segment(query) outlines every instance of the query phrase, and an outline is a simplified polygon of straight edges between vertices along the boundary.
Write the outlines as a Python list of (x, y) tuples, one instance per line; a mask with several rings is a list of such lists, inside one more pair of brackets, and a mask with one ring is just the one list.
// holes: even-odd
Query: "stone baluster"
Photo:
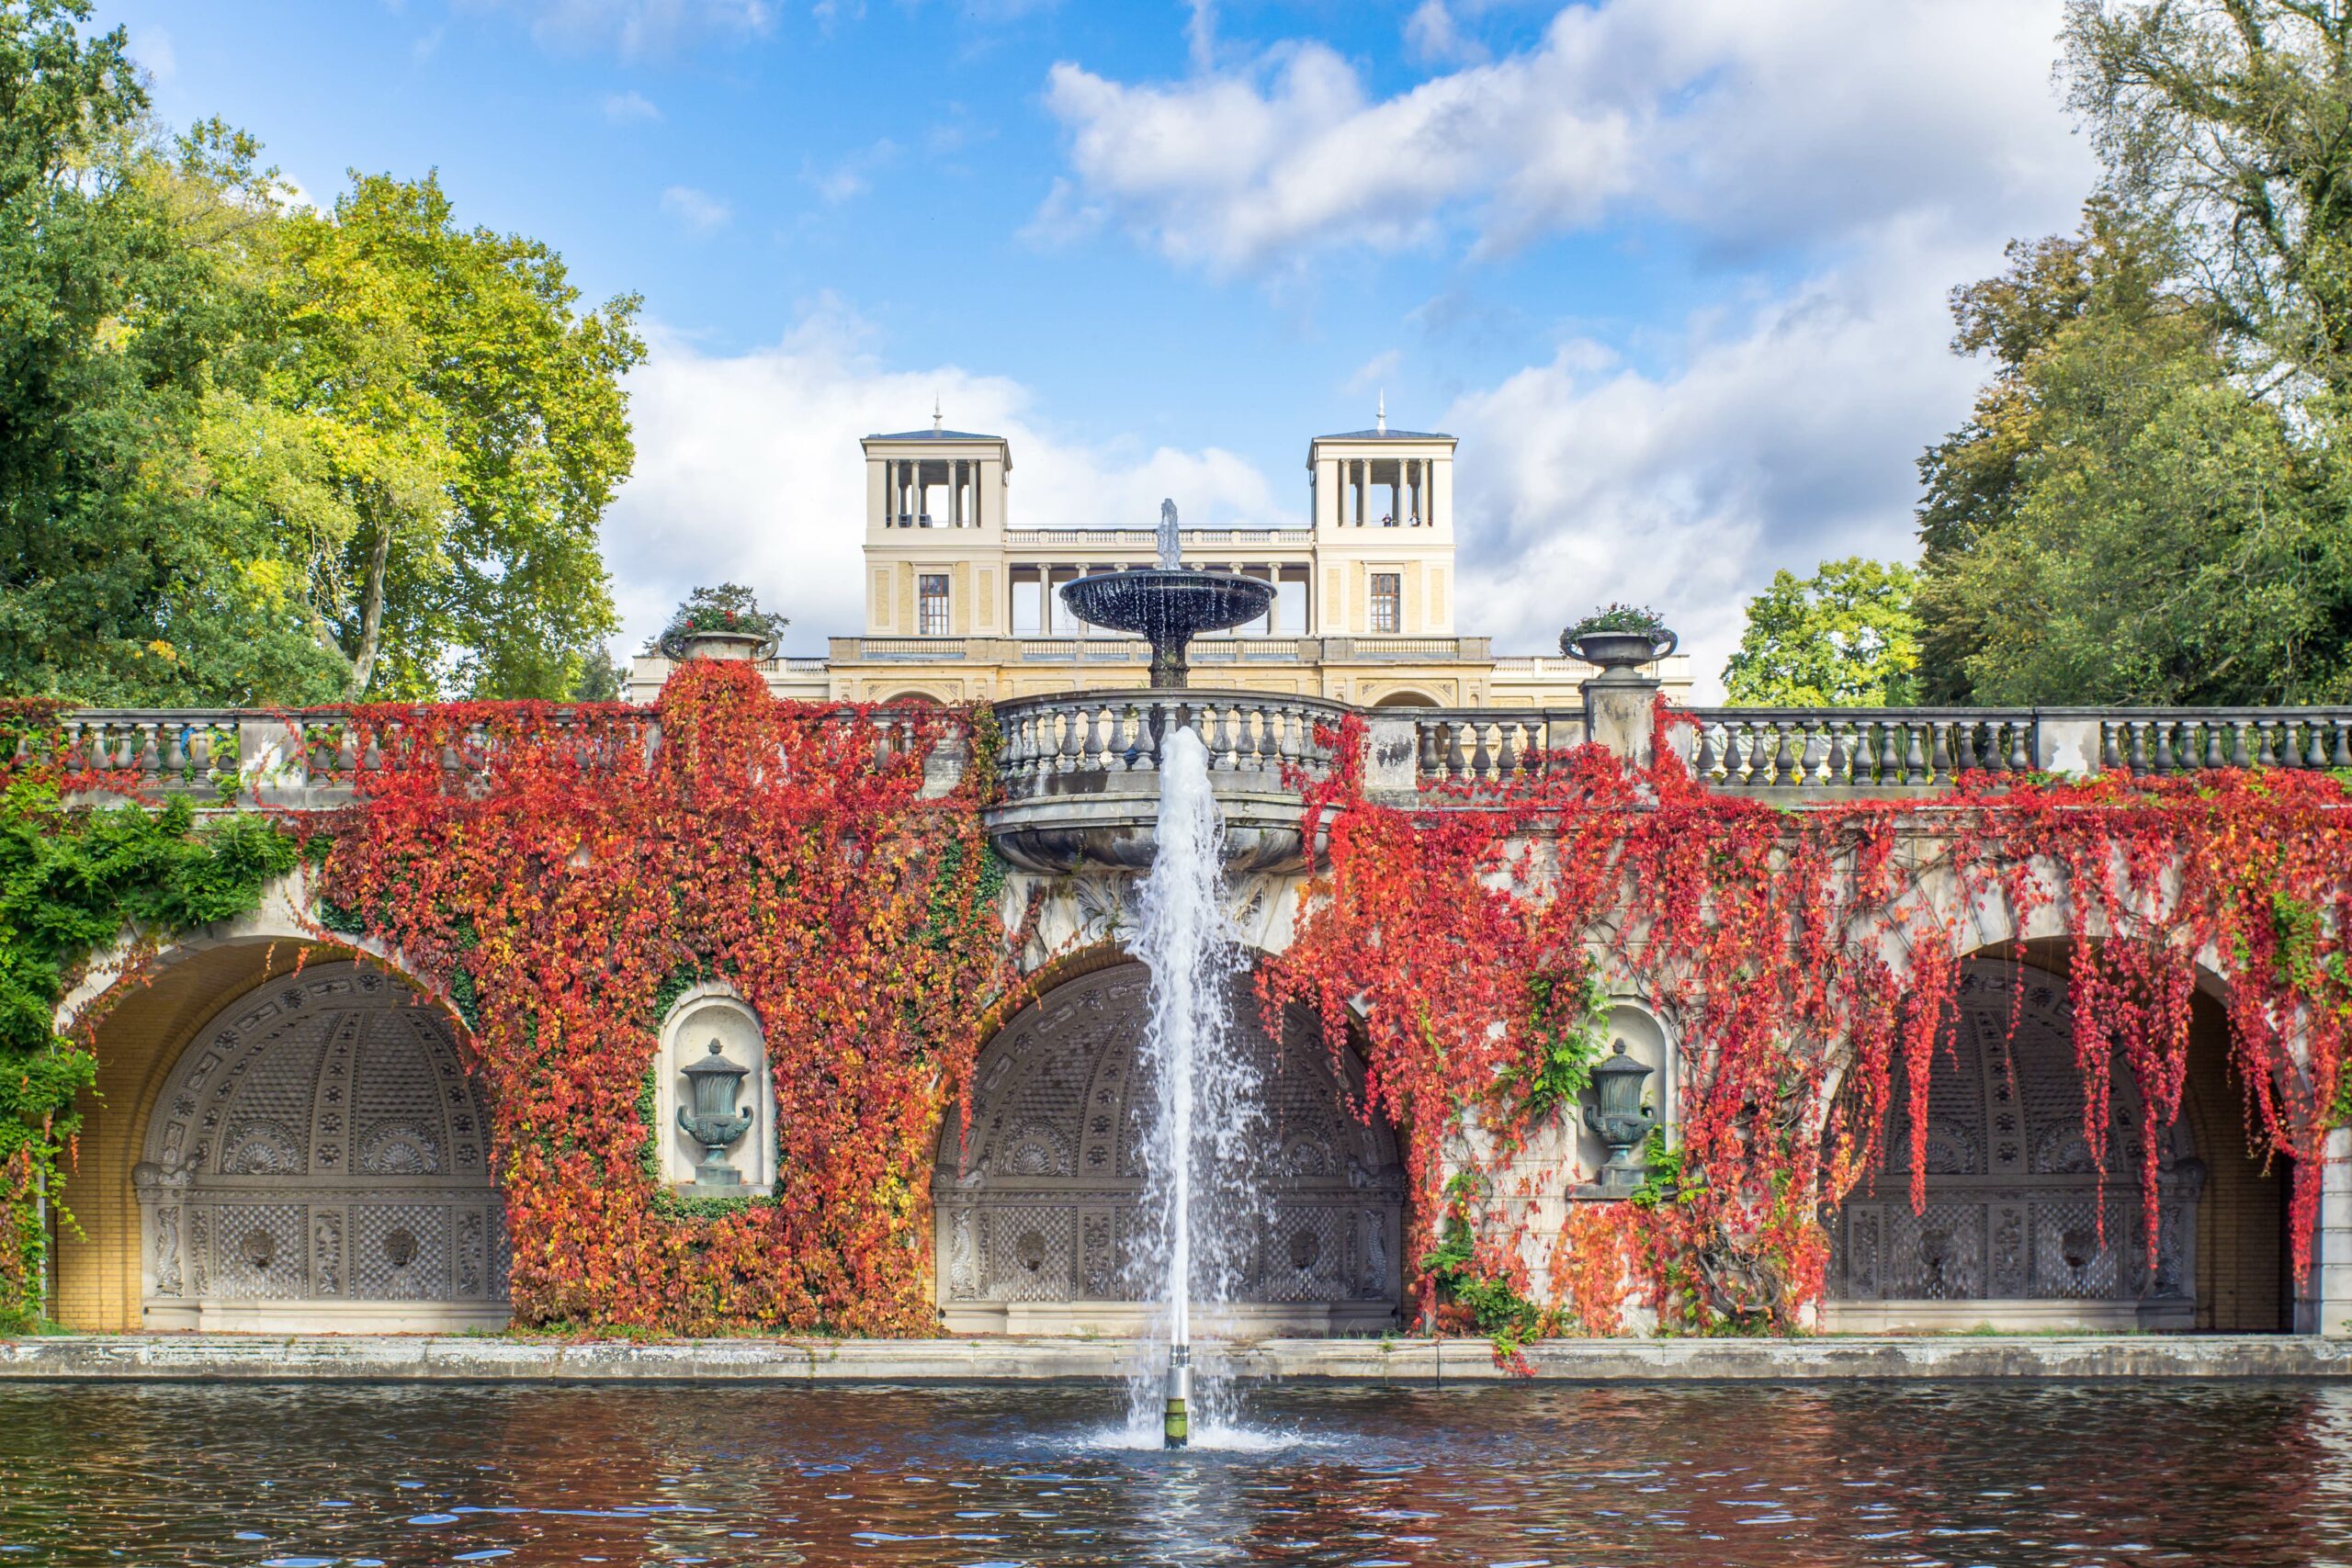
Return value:
[(1842, 786), (1850, 783), (1851, 740), (1857, 727), (1851, 720), (1835, 719), (1825, 724), (1826, 750), (1823, 762), (1825, 782), (1833, 786)]
[(2330, 761), (2323, 732), (2326, 721), (2314, 719), (2308, 724), (2306, 766), (2314, 770), (2322, 770), (2330, 766)]
[(1881, 747), (1884, 728), (1883, 721), (1870, 719), (1857, 722), (1854, 727), (1854, 742), (1849, 769), (1849, 781), (1858, 785), (1873, 785), (1880, 782)]
[(1460, 778), (1464, 773), (1468, 763), (1461, 743), (1460, 725), (1449, 721), (1444, 727), (1445, 736), (1445, 773), (1448, 778)]
[(2352, 768), (2352, 725), (2348, 725), (2343, 717), (2337, 716), (2328, 721), (2333, 743), (2330, 765), (2337, 769)]
[(1695, 777), (1703, 782), (1713, 782), (1720, 762), (1717, 738), (1724, 728), (1720, 722), (1702, 721), (1696, 728), (1694, 754), (1691, 766)]
[(1522, 754), (1518, 744), (1521, 727), (1517, 720), (1506, 720), (1501, 727), (1501, 742), (1496, 763), (1500, 774), (1507, 780), (1513, 778), (1521, 770)]
[(1745, 727), (1735, 720), (1724, 725), (1724, 745), (1722, 761), (1723, 775), (1722, 782), (1726, 787), (1736, 787), (1744, 784), (1747, 765), (1749, 760), (1749, 752), (1744, 742), (1747, 739)]
[(1487, 726), (1484, 721), (1473, 720), (1471, 724), (1473, 746), (1469, 762), (1469, 773), (1472, 777), (1483, 781), (1492, 778), (1493, 761), (1487, 744)]
[(2147, 745), (2147, 720), (2132, 720), (2126, 725), (2129, 739), (2126, 765), (2134, 777), (2145, 776), (2149, 770)]
[(2167, 719), (2154, 723), (2154, 745), (2151, 763), (2154, 773), (2160, 776), (2169, 775), (2176, 772), (2176, 756), (2172, 742), (2173, 723)]

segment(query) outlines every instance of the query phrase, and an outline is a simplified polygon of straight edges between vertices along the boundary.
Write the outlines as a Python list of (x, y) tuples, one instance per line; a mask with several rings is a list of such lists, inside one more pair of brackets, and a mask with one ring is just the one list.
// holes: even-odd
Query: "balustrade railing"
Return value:
[(1425, 785), (1454, 781), (1505, 783), (1541, 773), (1549, 755), (1582, 743), (1585, 727), (1580, 714), (1570, 710), (1408, 709), (1416, 729), (1414, 771), (1417, 781)]
[(2036, 713), (2022, 709), (1716, 708), (1688, 710), (1696, 729), (1689, 759), (1694, 774), (1710, 783), (1734, 789), (1780, 788), (1921, 787), (1950, 784), (1958, 773), (2024, 773), (2042, 766)]
[(1167, 736), (1186, 725), (1199, 734), (1209, 752), (1212, 777), (1276, 789), (1287, 769), (1321, 778), (1331, 769), (1338, 729), (1348, 711), (1343, 705), (1303, 697), (1176, 690), (1062, 694), (1002, 702), (995, 709), (1003, 739), (998, 768), (1007, 798), (1013, 803), (1055, 794), (1154, 794)]
[[(1711, 708), (1686, 711), (1674, 740), (1696, 775), (1721, 789), (1771, 792), (1936, 791), (1962, 774), (2120, 773), (2157, 777), (2230, 768), (2352, 769), (2352, 707), (2172, 709), (1955, 709)], [(1581, 708), (1356, 709), (1318, 698), (1198, 690), (1059, 694), (998, 704), (1005, 742), (999, 767), (1011, 800), (1065, 794), (1150, 793), (1158, 768), (1169, 728), (1188, 723), (1203, 736), (1225, 788), (1278, 792), (1285, 769), (1327, 775), (1341, 720), (1357, 711), (1372, 720), (1371, 780), (1375, 790), (1430, 788), (1458, 782), (1509, 784), (1588, 738)], [(300, 807), (334, 805), (357, 767), (374, 764), (402, 730), (389, 720), (366, 743), (344, 712), (92, 709), (60, 716), (57, 760), (72, 790), (75, 777), (125, 779), (150, 793)], [(496, 735), (479, 723), (443, 745), (444, 767), (479, 777), (495, 757)], [(593, 745), (648, 750), (660, 744), (659, 724), (650, 711), (633, 724), (597, 726)], [(1142, 645), (1130, 639), (1072, 639), (1063, 656), (1139, 658)], [(876, 714), (876, 747), (910, 745), (910, 717)], [(949, 745), (929, 764), (946, 788), (961, 750)], [(1256, 650), (1250, 638), (1215, 643), (1218, 654), (1245, 660)]]
[(2157, 709), (2098, 715), (2098, 767), (2106, 772), (2127, 770), (2135, 775), (2169, 775), (2203, 770), (2257, 767), (2324, 770), (2352, 768), (2352, 707)]
[[(83, 710), (60, 716), (54, 758), (67, 790), (129, 785), (151, 796), (187, 793), (207, 803), (247, 802), (282, 806), (330, 806), (345, 797), (356, 772), (380, 763), (388, 746), (398, 757), (408, 727), (399, 718), (385, 718), (363, 732), (342, 710), (315, 709), (279, 714), (251, 710)], [(661, 722), (650, 712), (578, 728), (575, 745), (591, 766), (631, 751), (649, 756), (661, 743)], [(480, 781), (493, 764), (502, 738), (492, 726), (475, 721), (442, 739), (440, 766), (454, 778)], [(876, 709), (869, 716), (877, 758), (914, 746), (919, 720), (910, 714)], [(960, 773), (963, 751), (958, 740), (939, 747), (927, 769)], [(25, 761), (40, 743), (30, 734), (19, 738), (16, 756)], [(559, 730), (574, 728), (569, 711), (558, 709), (553, 719)], [(847, 709), (831, 722), (850, 723)]]

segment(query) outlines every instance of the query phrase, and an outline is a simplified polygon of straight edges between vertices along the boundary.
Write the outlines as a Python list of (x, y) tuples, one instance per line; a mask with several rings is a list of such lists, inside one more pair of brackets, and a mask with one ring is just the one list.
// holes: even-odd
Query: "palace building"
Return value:
[[(1277, 590), (1264, 621), (1191, 645), (1193, 685), (1323, 698), (1370, 707), (1544, 709), (1576, 706), (1593, 667), (1560, 653), (1497, 655), (1489, 637), (1456, 631), (1455, 436), (1388, 428), (1384, 409), (1374, 428), (1313, 437), (1306, 451), (1311, 527), (1182, 529), (1184, 564), (1265, 579)], [(1057, 590), (1078, 577), (1150, 563), (1156, 541), (1151, 527), (1020, 527), (1012, 506), (1011, 443), (1005, 437), (944, 429), (935, 415), (933, 428), (865, 437), (864, 626), (859, 635), (832, 637), (825, 658), (773, 658), (764, 668), (776, 695), (808, 700), (964, 702), (1144, 685), (1148, 651), (1140, 639), (1091, 627), (1071, 615)], [(635, 661), (629, 691), (641, 701), (658, 692), (670, 669), (668, 659), (650, 653)], [(1689, 698), (1689, 659), (1668, 655), (1655, 671), (1671, 698)], [(1592, 606), (1561, 605), (1564, 623)]]

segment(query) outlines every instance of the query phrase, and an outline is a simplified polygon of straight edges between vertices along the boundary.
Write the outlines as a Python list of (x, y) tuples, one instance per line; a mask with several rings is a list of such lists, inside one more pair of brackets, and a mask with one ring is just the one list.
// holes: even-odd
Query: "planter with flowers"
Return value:
[(716, 588), (698, 587), (686, 598), (656, 641), (660, 651), (675, 662), (701, 659), (761, 660), (775, 657), (782, 630), (788, 625), (787, 617), (761, 611), (752, 590), (738, 583), (724, 583)]
[(1560, 643), (1563, 652), (1601, 668), (1604, 677), (1622, 674), (1656, 662), (1674, 651), (1679, 639), (1656, 611), (1644, 607), (1613, 603), (1564, 629)]

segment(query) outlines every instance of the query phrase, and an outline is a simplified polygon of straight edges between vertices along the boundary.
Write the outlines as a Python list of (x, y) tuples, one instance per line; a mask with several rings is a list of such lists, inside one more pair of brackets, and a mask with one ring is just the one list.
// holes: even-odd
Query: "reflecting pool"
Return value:
[(1123, 1393), (1110, 1386), (927, 1388), (36, 1385), (0, 1387), (0, 1563), (345, 1564), (548, 1563), (1075, 1564), (1258, 1562), (1374, 1565), (1832, 1564), (2308, 1564), (2352, 1562), (2352, 1388), (2305, 1384), (1510, 1386), (1454, 1389), (1258, 1388), (1246, 1402), (1262, 1438), (1249, 1448), (1167, 1452), (1125, 1449)]

